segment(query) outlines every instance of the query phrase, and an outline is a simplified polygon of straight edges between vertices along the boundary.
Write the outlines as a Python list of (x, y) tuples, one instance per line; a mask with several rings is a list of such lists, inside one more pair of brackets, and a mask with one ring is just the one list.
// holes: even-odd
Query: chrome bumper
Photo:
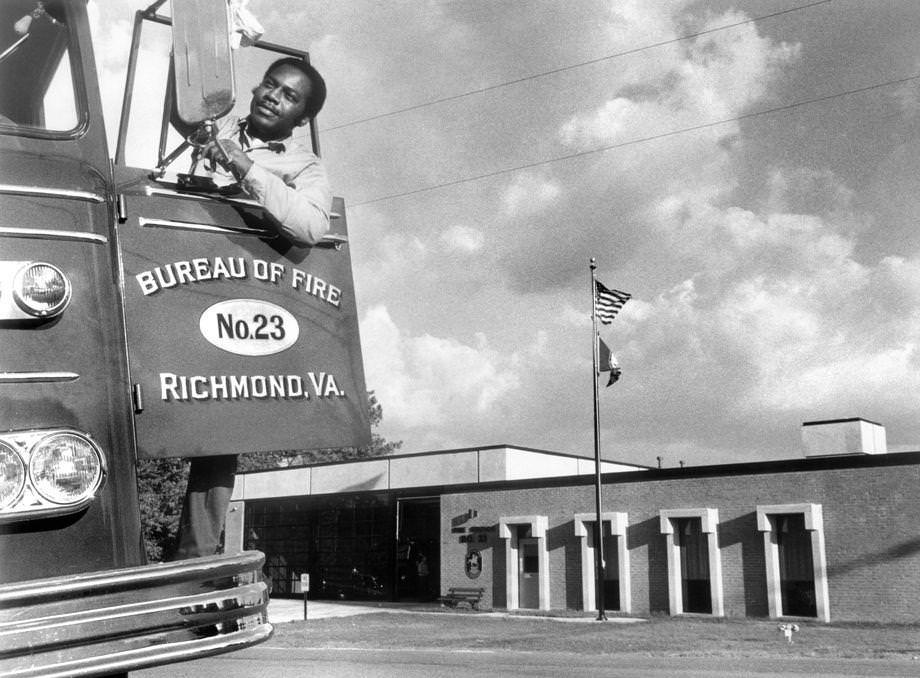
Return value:
[(78, 677), (121, 672), (239, 649), (268, 639), (273, 630), (266, 617), (268, 594), (261, 572), (264, 556), (258, 552), (240, 553), (33, 581), (0, 586), (0, 676)]

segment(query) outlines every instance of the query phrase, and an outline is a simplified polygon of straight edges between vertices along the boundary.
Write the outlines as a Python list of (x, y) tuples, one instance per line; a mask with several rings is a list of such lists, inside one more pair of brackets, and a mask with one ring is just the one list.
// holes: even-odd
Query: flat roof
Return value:
[[(894, 453), (851, 455), (805, 458), (793, 458), (755, 462), (744, 462), (703, 466), (648, 468), (636, 471), (602, 473), (602, 483), (606, 485), (713, 477), (726, 477), (744, 475), (813, 472), (852, 468), (865, 468), (920, 465), (920, 451)], [(346, 489), (338, 494), (355, 494), (378, 491), (408, 496), (451, 494), (474, 492), (594, 485), (594, 475), (576, 475), (470, 482), (420, 484), (400, 487), (373, 487)], [(234, 497), (248, 501), (287, 499), (302, 495), (298, 493), (286, 493), (268, 497)], [(289, 469), (274, 469), (271, 471), (304, 471), (305, 467), (294, 467)], [(491, 448), (464, 448), (453, 452), (475, 451)], [(385, 461), (390, 457), (376, 457), (366, 461)], [(415, 455), (398, 455), (403, 458)]]
[[(514, 450), (579, 460), (594, 463), (594, 457), (510, 444), (492, 444), (494, 445), (475, 446), (409, 453), (400, 453), (369, 457), (310, 463), (295, 467), (280, 467), (241, 472), (237, 475), (260, 473), (281, 470), (288, 468), (313, 468), (371, 461), (385, 459), (400, 459), (425, 457), (470, 452), (484, 452), (492, 450)], [(655, 467), (634, 463), (602, 458), (601, 463), (633, 467), (639, 470), (651, 469)]]
[(882, 424), (860, 417), (852, 417), (850, 418), (843, 418), (823, 420), (807, 421), (802, 423), (802, 426), (806, 426), (825, 425), (842, 423), (861, 422), (872, 424), (876, 426), (882, 426)]
[[(486, 447), (473, 447), (412, 454), (401, 454), (272, 468), (237, 474), (233, 495), (235, 500), (252, 500), (276, 497), (307, 496), (373, 491), (401, 491), (434, 486), (441, 487), (475, 486), (498, 482), (569, 477), (594, 477), (598, 470), (594, 459), (570, 454), (506, 445), (491, 445)], [(648, 473), (650, 467), (601, 460), (600, 473)]]

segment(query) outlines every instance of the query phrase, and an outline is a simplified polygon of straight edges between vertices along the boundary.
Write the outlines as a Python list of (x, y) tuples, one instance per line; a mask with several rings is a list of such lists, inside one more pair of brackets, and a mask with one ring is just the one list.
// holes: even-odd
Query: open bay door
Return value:
[[(271, 217), (254, 201), (205, 189), (183, 170), (194, 165), (181, 155), (187, 144), (167, 122), (178, 115), (184, 125), (197, 126), (225, 114), (233, 105), (233, 71), (228, 36), (227, 4), (222, 0), (173, 0), (172, 19), (155, 13), (156, 7), (138, 13), (116, 161), (116, 179), (123, 207), (117, 232), (139, 455), (143, 457), (197, 456), (262, 451), (366, 446), (371, 438), (343, 200), (335, 199), (331, 232), (321, 244), (298, 248), (268, 225)], [(176, 88), (162, 85), (163, 105), (158, 152), (139, 162), (132, 157), (130, 107), (143, 25), (172, 26)], [(267, 44), (260, 69), (278, 57), (307, 54)], [(145, 101), (151, 101), (151, 81), (144, 78)], [(164, 150), (171, 142), (177, 147), (164, 163)]]

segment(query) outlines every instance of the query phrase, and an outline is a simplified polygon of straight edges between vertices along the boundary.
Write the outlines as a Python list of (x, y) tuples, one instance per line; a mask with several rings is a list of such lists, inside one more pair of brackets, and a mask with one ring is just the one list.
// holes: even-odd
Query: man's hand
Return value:
[(201, 155), (209, 164), (212, 169), (216, 164), (232, 174), (239, 181), (245, 177), (253, 163), (250, 159), (234, 141), (227, 139), (212, 140), (201, 148)]

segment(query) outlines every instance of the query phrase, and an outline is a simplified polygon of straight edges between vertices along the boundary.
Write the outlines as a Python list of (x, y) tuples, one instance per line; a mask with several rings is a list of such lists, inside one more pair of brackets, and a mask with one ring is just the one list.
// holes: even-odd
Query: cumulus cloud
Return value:
[(555, 182), (536, 176), (524, 173), (517, 176), (506, 188), (502, 200), (504, 212), (525, 216), (540, 212), (546, 205), (550, 204), (560, 196), (561, 189)]
[(514, 359), (489, 347), (484, 335), (478, 335), (476, 345), (463, 344), (455, 339), (429, 335), (408, 336), (399, 329), (384, 306), (375, 306), (367, 312), (361, 322), (368, 387), (376, 392), (386, 407), (387, 424), (411, 429), (444, 426), (450, 427), (453, 419), (487, 416), (496, 402), (520, 388), (520, 378), (513, 366)]
[(461, 225), (453, 225), (441, 233), (441, 239), (449, 251), (458, 251), (462, 253), (471, 254), (477, 252), (482, 249), (485, 241), (485, 237), (481, 230), (472, 227)]
[[(749, 105), (763, 97), (783, 66), (794, 60), (800, 49), (799, 45), (777, 44), (759, 34), (755, 25), (746, 23), (731, 30), (709, 33), (686, 43), (684, 48), (661, 49), (659, 59), (651, 63), (655, 71), (644, 70), (631, 73), (618, 85), (620, 95), (607, 101), (593, 113), (577, 113), (561, 126), (560, 135), (565, 144), (581, 148), (600, 143), (621, 143), (670, 132), (677, 128), (694, 126), (729, 119), (742, 113)], [(641, 15), (644, 29), (654, 25), (662, 33), (675, 38), (680, 33), (679, 16), (634, 7), (624, 14), (634, 21)], [(735, 10), (711, 18), (697, 30), (705, 30), (742, 21), (748, 17)], [(717, 132), (723, 138), (737, 133), (737, 125), (724, 125)]]
[[(153, 166), (156, 156), (156, 148), (167, 76), (170, 47), (170, 29), (151, 22), (144, 22), (139, 50), (131, 121), (127, 141), (127, 162), (139, 166)], [(105, 2), (105, 13), (99, 3), (90, 3), (88, 7), (110, 152), (114, 155), (126, 79), (127, 65), (133, 28), (133, 12), (138, 8), (127, 0), (113, 3)]]

